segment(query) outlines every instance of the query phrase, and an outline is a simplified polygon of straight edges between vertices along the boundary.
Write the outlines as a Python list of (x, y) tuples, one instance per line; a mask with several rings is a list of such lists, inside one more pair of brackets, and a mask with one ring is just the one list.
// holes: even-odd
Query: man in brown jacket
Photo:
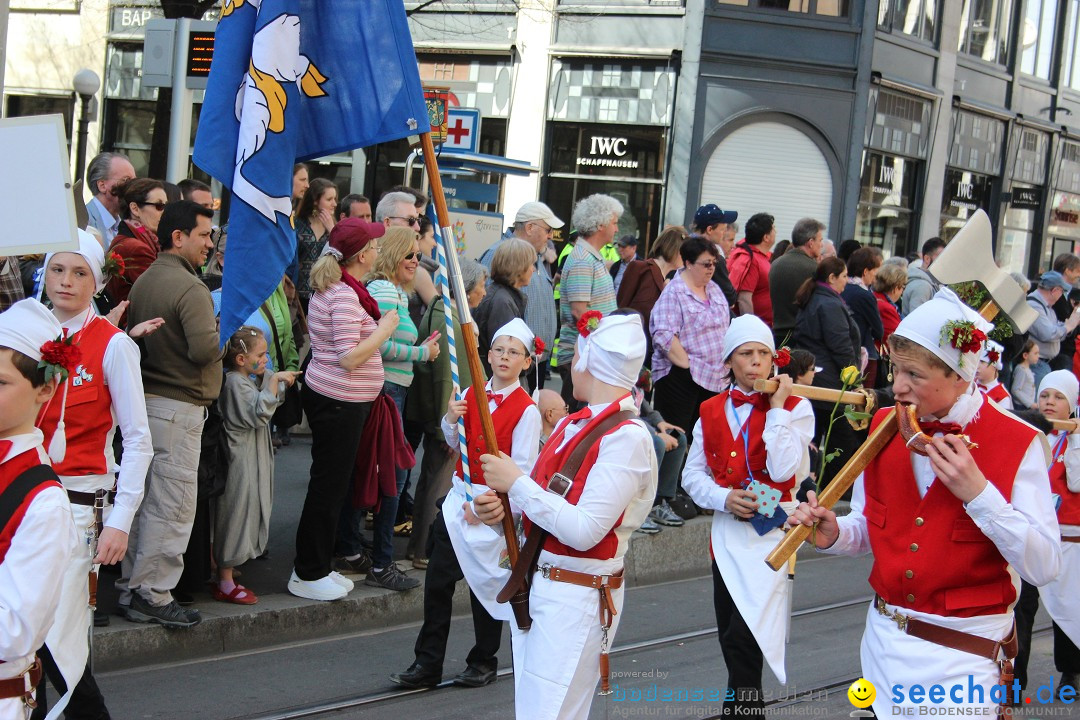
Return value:
[(121, 611), (133, 622), (155, 622), (168, 627), (191, 627), (202, 619), (197, 610), (181, 608), (171, 595), (183, 571), (183, 555), (190, 537), (196, 504), (196, 490), (202, 431), (207, 408), (221, 391), (222, 354), (211, 295), (197, 275), (211, 249), (211, 211), (193, 202), (182, 200), (168, 205), (161, 218), (158, 231), (162, 253), (134, 283), (130, 295), (129, 322), (131, 326), (158, 316), (166, 321), (160, 329), (142, 339), (145, 354), (142, 370), (146, 407), (155, 455), (148, 474), (144, 499), (133, 522), (119, 582)]

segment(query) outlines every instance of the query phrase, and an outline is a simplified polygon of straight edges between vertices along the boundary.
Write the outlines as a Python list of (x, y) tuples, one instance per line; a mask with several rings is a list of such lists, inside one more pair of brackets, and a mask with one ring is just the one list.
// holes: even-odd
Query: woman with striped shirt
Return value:
[(312, 431), (312, 463), (308, 490), (297, 531), (295, 568), (287, 588), (292, 594), (309, 599), (334, 600), (344, 597), (354, 584), (332, 569), (332, 559), (339, 519), (353, 475), (361, 435), (375, 398), (380, 394), (384, 380), (382, 360), (379, 349), (396, 330), (399, 319), (395, 309), (381, 311), (358, 279), (373, 267), (379, 251), (378, 240), (385, 232), (384, 225), (351, 218), (338, 223), (331, 232), (327, 252), (313, 266), (310, 277), (313, 292), (310, 302), (308, 320), (311, 343), (311, 360), (306, 371), (302, 391), (303, 406)]
[[(408, 312), (408, 299), (413, 290), (413, 281), (420, 261), (419, 234), (409, 227), (389, 227), (383, 237), (380, 254), (371, 273), (366, 278), (368, 290), (377, 301), (381, 312), (397, 311), (398, 323), (393, 334), (380, 348), (385, 376), (384, 392), (393, 399), (402, 417), (409, 388), (413, 380), (413, 363), (418, 362), (432, 362), (439, 354), (439, 332), (435, 332), (417, 346), (418, 331)], [(384, 498), (375, 517), (373, 567), (365, 582), (369, 585), (400, 591), (419, 586), (419, 580), (402, 575), (392, 561), (394, 523), (397, 515), (399, 498), (408, 475), (407, 470), (398, 469), (396, 476), (398, 497)]]

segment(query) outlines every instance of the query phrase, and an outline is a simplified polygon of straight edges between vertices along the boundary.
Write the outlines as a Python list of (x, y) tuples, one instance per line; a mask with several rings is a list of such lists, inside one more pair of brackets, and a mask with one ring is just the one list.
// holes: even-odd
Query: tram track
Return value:
[[(232, 720), (296, 720), (321, 716), (348, 710), (374, 706), (447, 688), (454, 686), (452, 680), (445, 680), (433, 688), (387, 690), (294, 707), (268, 713), (240, 716)], [(716, 636), (717, 626), (668, 635), (612, 647), (611, 655), (620, 656), (680, 643), (692, 642)], [(865, 606), (873, 599), (872, 595), (850, 600), (823, 604), (794, 611), (791, 617), (796, 618), (857, 606)], [(793, 703), (804, 701), (813, 694), (849, 686), (856, 678), (852, 678), (844, 683), (836, 683), (806, 691), (806, 697)], [(513, 669), (509, 667), (496, 672), (499, 679), (513, 676)], [(773, 701), (769, 706), (782, 701)]]

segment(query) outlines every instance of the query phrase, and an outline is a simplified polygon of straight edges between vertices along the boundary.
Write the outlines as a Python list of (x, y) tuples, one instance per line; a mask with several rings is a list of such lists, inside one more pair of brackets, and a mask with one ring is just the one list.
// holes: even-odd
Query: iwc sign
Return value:
[(577, 157), (577, 166), (591, 166), (632, 169), (637, 169), (639, 164), (638, 160), (626, 158), (627, 152), (628, 138), (624, 137), (598, 136), (594, 135), (590, 139), (589, 151), (588, 155)]

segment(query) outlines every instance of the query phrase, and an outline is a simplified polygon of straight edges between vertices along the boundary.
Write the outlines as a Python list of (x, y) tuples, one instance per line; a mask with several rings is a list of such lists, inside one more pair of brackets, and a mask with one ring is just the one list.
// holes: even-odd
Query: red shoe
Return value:
[(232, 603), (240, 605), (252, 605), (258, 602), (257, 596), (252, 592), (238, 583), (229, 594), (221, 591), (220, 586), (215, 586), (213, 593), (214, 599), (219, 601)]

